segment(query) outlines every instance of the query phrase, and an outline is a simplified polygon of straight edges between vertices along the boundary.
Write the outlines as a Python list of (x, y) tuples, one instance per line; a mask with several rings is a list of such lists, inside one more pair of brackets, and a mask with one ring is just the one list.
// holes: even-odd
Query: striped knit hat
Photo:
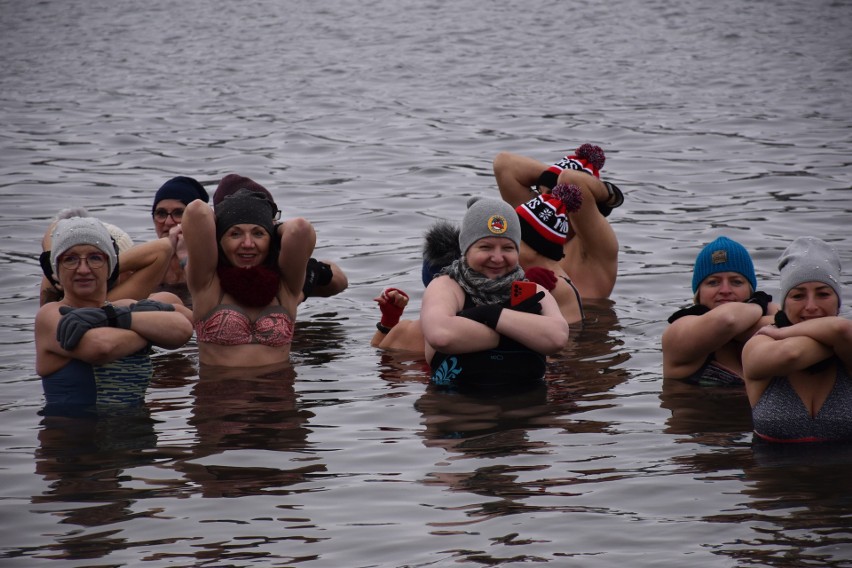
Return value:
[(559, 184), (549, 193), (541, 194), (516, 208), (517, 215), (521, 225), (521, 237), (522, 241), (539, 253), (554, 260), (559, 260), (564, 257), (563, 247), (568, 238), (569, 224), (567, 214), (578, 210), (582, 203), (582, 193), (579, 187), (573, 184)]

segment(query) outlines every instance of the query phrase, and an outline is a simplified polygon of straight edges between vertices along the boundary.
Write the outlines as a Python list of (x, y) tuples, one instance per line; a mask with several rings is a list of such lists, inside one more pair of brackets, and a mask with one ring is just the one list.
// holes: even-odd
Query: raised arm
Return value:
[(497, 185), (501, 195), (502, 199), (514, 207), (518, 206), (532, 198), (531, 188), (536, 185), (538, 179), (542, 172), (547, 169), (547, 165), (535, 159), (507, 152), (500, 152), (493, 161), (493, 169)]
[(295, 299), (301, 297), (305, 279), (307, 264), (316, 244), (316, 235), (313, 226), (305, 218), (294, 218), (278, 225), (277, 232), (280, 236), (280, 250), (278, 262), (285, 286)]
[(127, 274), (108, 294), (108, 300), (113, 301), (130, 298), (139, 300), (148, 297), (161, 282), (173, 253), (173, 247), (168, 236), (136, 245), (119, 255), (119, 268), (122, 275)]
[(186, 270), (188, 288), (193, 296), (210, 287), (214, 280), (218, 261), (215, 218), (213, 210), (208, 204), (200, 200), (195, 200), (186, 207), (182, 220), (182, 232), (187, 251), (188, 259)]

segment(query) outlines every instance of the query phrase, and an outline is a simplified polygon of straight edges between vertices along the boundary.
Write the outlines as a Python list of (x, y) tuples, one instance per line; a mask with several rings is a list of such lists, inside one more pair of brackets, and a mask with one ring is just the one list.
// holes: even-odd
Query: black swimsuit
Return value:
[[(459, 390), (522, 390), (541, 385), (545, 373), (546, 357), (509, 338), (502, 336), (496, 348), (484, 351), (452, 355), (436, 352), (429, 364), (432, 372), (431, 380), (434, 384)], [(464, 309), (475, 306), (472, 301), (466, 294)]]

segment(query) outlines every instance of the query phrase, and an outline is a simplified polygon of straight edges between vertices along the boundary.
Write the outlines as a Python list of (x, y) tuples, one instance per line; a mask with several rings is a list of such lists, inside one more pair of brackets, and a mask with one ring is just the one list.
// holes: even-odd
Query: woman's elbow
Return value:
[(305, 218), (298, 217), (285, 221), (285, 238), (295, 238), (300, 242), (310, 244), (312, 251), (315, 245), (316, 239), (315, 230), (311, 223)]
[(71, 352), (77, 358), (95, 366), (101, 366), (112, 362), (118, 358), (116, 354), (117, 344), (110, 339), (98, 336), (90, 333), (90, 337), (85, 337), (79, 348)]
[(562, 324), (548, 336), (548, 345), (545, 346), (546, 350), (542, 354), (549, 355), (557, 353), (565, 348), (568, 343), (570, 335), (569, 333), (570, 329), (567, 323)]
[(182, 347), (189, 341), (192, 336), (193, 330), (192, 324), (183, 315), (178, 312), (179, 318), (175, 318), (173, 322), (170, 322), (168, 327), (169, 333), (155, 341), (154, 344), (165, 349), (176, 349)]
[(456, 338), (449, 328), (443, 327), (437, 327), (431, 326), (427, 328), (425, 325), (422, 329), (425, 341), (433, 348), (437, 351), (445, 353), (452, 349), (453, 345), (457, 343)]

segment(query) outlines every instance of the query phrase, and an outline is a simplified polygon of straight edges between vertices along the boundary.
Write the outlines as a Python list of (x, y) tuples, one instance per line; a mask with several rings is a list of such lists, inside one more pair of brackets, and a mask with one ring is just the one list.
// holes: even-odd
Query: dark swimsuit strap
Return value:
[(570, 278), (563, 276), (560, 277), (570, 286), (574, 293), (576, 297), (580, 310), (581, 316), (581, 320), (585, 320), (585, 317), (582, 300), (579, 291), (570, 279)]

